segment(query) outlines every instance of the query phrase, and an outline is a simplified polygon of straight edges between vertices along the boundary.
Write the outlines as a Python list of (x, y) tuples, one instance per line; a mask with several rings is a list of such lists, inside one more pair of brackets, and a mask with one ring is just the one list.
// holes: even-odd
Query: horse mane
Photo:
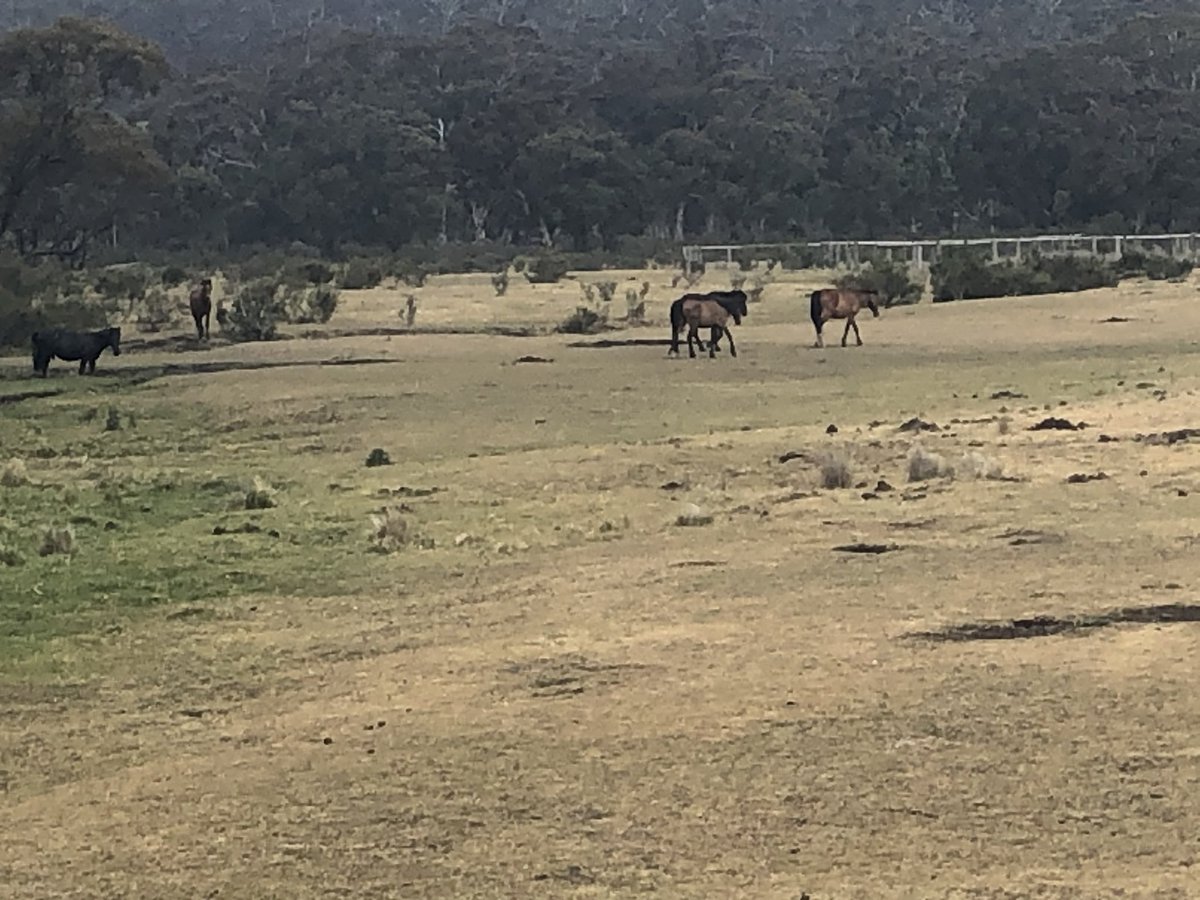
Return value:
[(724, 296), (712, 296), (708, 298), (714, 300), (728, 312), (731, 314), (736, 310), (740, 310), (747, 301), (747, 297), (743, 291), (720, 292)]

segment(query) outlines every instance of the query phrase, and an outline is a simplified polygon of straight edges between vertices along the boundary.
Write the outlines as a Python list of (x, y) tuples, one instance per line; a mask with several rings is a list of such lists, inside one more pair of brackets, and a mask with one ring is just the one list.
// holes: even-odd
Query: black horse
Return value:
[(49, 363), (53, 357), (68, 361), (79, 360), (79, 374), (94, 374), (97, 359), (106, 348), (111, 348), (114, 356), (120, 356), (120, 327), (111, 327), (99, 331), (89, 332), (80, 332), (59, 328), (36, 332), (32, 335), (33, 367), (36, 374), (46, 377)]
[[(748, 301), (748, 296), (743, 290), (732, 290), (728, 291), (714, 291), (706, 293), (688, 293), (674, 301), (670, 309), (670, 318), (672, 330), (671, 346), (667, 355), (679, 355), (679, 338), (686, 325), (684, 314), (684, 303), (689, 300), (713, 300), (720, 304), (731, 316), (736, 311), (743, 315)], [(718, 341), (724, 329), (714, 326), (710, 330), (710, 352), (719, 350)], [(702, 352), (705, 348), (697, 334), (696, 339)]]

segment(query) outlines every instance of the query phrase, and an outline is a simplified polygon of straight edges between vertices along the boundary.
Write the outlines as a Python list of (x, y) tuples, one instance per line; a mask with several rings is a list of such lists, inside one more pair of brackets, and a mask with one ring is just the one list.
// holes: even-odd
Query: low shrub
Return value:
[(853, 483), (853, 473), (849, 454), (843, 450), (826, 451), (819, 460), (820, 478), (821, 486), (826, 489), (843, 489), (851, 487)]
[(527, 280), (532, 283), (556, 283), (566, 276), (569, 270), (569, 265), (565, 257), (559, 254), (546, 253), (536, 256), (529, 259), (524, 273)]
[(359, 257), (350, 260), (345, 266), (339, 280), (340, 285), (343, 289), (352, 290), (370, 289), (378, 286), (383, 280), (383, 268), (377, 261)]
[(558, 333), (573, 334), (594, 334), (603, 331), (606, 326), (606, 316), (602, 313), (585, 306), (579, 306), (570, 316), (557, 326)]
[(280, 296), (280, 283), (274, 278), (262, 278), (239, 287), (230, 306), (226, 312), (222, 328), (232, 340), (240, 342), (273, 340), (276, 336), (279, 323), (286, 321), (288, 312), (286, 300)]
[(912, 277), (912, 270), (906, 263), (883, 260), (876, 260), (868, 263), (854, 272), (840, 277), (837, 282), (839, 287), (877, 291), (884, 299), (884, 306), (903, 305), (919, 302), (925, 286)]
[(945, 249), (942, 255), (931, 267), (934, 302), (979, 298), (1082, 291), (1100, 287), (1114, 286), (1120, 281), (1116, 267), (1096, 257), (1081, 255), (1035, 255), (1021, 261), (1009, 260), (992, 263), (983, 250), (953, 247)]

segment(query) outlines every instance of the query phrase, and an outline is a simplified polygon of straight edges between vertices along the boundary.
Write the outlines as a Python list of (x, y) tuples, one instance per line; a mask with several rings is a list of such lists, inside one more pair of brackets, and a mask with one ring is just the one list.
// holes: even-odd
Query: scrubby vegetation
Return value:
[(938, 261), (930, 267), (934, 302), (953, 300), (1080, 291), (1116, 285), (1121, 278), (1117, 267), (1097, 257), (1081, 255), (1033, 255), (1020, 261), (1012, 260), (993, 262), (984, 253), (973, 248), (947, 248)]

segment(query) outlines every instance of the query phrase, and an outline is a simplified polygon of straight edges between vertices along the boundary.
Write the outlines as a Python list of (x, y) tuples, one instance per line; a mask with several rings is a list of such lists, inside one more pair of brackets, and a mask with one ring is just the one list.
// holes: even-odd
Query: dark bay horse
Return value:
[(210, 278), (204, 278), (197, 287), (193, 287), (189, 295), (189, 303), (191, 314), (196, 324), (198, 339), (207, 337), (209, 333), (210, 316), (212, 307), (211, 295), (212, 289), (212, 282)]
[(711, 329), (711, 338), (708, 349), (710, 358), (715, 357), (716, 343), (722, 332), (728, 339), (731, 356), (737, 357), (736, 347), (727, 323), (731, 317), (736, 324), (740, 324), (743, 316), (747, 315), (746, 299), (694, 297), (684, 299), (682, 305), (682, 315), (688, 327), (688, 341), (689, 357), (696, 357), (693, 341), (700, 344), (703, 351), (703, 345), (698, 336), (698, 330), (703, 326)]
[(89, 332), (78, 332), (60, 328), (34, 332), (32, 339), (33, 368), (36, 374), (46, 377), (49, 363), (53, 357), (68, 361), (79, 360), (79, 374), (94, 374), (96, 361), (105, 348), (111, 348), (114, 356), (120, 356), (120, 327), (111, 327), (99, 331)]
[[(714, 291), (706, 293), (688, 293), (675, 300), (670, 308), (670, 318), (672, 330), (671, 346), (667, 355), (679, 355), (679, 338), (685, 326), (683, 307), (687, 300), (713, 300), (719, 303), (731, 314), (734, 308), (740, 309), (739, 315), (746, 315), (747, 294), (741, 290), (732, 290), (728, 291)], [(721, 334), (721, 329), (715, 326), (710, 329), (710, 349), (720, 349), (716, 346)], [(703, 342), (697, 337), (700, 349), (704, 349)]]
[(854, 329), (858, 347), (863, 344), (855, 318), (864, 306), (869, 309), (875, 318), (880, 315), (877, 302), (878, 292), (873, 290), (828, 288), (814, 291), (811, 296), (811, 317), (817, 333), (816, 347), (823, 347), (822, 331), (824, 323), (830, 319), (838, 318), (847, 320), (846, 328), (840, 344), (845, 348), (850, 328)]

